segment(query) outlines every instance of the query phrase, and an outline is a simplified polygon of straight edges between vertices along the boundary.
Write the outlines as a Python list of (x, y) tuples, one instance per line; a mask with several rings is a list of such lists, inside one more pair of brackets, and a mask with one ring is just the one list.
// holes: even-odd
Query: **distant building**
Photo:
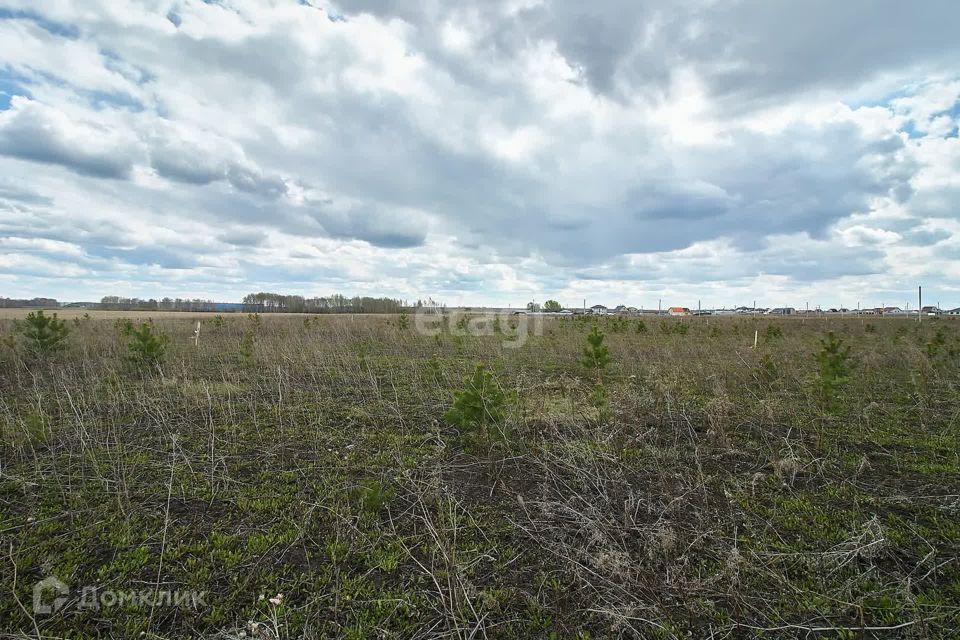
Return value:
[(949, 316), (960, 316), (960, 307), (949, 310), (947, 311), (944, 313)]
[(794, 308), (785, 307), (787, 308), (774, 308), (769, 310), (766, 314), (773, 315), (792, 315), (796, 312)]
[(935, 306), (924, 306), (921, 311), (923, 315), (934, 316), (938, 316), (942, 314), (942, 310)]
[(220, 312), (232, 312), (257, 311), (261, 310), (262, 305), (241, 303), (235, 303), (217, 302), (213, 304), (213, 311)]
[(609, 314), (609, 310), (606, 306), (598, 304), (599, 305), (594, 305), (590, 307), (589, 312), (594, 315), (605, 315)]
[(667, 313), (671, 316), (685, 316), (690, 315), (690, 309), (683, 307), (670, 307)]

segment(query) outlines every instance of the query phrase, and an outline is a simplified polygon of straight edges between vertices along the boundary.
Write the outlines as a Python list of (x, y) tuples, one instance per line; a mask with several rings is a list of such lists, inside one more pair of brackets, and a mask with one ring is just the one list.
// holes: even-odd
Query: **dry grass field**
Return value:
[[(168, 336), (164, 352), (148, 360), (132, 348), (135, 313), (79, 313), (70, 317), (63, 349), (33, 354), (6, 310), (0, 333), (0, 632), (33, 637), (402, 638), (956, 638), (960, 616), (960, 323), (887, 319), (616, 319), (591, 320), (549, 319), (540, 334), (517, 339), (506, 317), (485, 335), (468, 335), (454, 318), (436, 335), (423, 335), (406, 316), (206, 317), (195, 345), (193, 314), (156, 314), (148, 334)], [(37, 592), (42, 604), (63, 593), (51, 612), (34, 608), (34, 584), (53, 576), (67, 587)], [(199, 602), (176, 599), (182, 593), (200, 594)]]

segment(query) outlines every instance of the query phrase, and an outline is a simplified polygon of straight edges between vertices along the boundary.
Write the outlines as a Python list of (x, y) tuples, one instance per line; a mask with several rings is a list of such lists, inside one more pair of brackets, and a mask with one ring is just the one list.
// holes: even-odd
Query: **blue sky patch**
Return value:
[(70, 39), (77, 39), (80, 34), (79, 28), (73, 25), (69, 25), (53, 21), (37, 14), (26, 11), (17, 11), (0, 8), (0, 20), (5, 20), (9, 19), (18, 20), (30, 20), (48, 32), (54, 35)]
[(143, 112), (145, 109), (144, 105), (131, 96), (123, 93), (96, 91), (84, 92), (88, 97), (90, 104), (98, 110), (109, 108), (118, 108), (133, 112)]
[(23, 96), (32, 97), (32, 95), (22, 82), (23, 77), (4, 70), (0, 70), (0, 110), (4, 110), (9, 109), (13, 96), (19, 95)]

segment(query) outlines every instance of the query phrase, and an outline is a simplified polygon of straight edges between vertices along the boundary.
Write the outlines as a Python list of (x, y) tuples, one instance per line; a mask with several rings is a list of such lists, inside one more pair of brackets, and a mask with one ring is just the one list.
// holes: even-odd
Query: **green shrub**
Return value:
[(405, 330), (409, 328), (409, 316), (405, 313), (401, 313), (398, 318), (398, 325), (401, 330)]
[(767, 339), (774, 339), (783, 337), (783, 332), (781, 326), (777, 324), (769, 324), (766, 328), (765, 335)]
[(636, 333), (641, 334), (646, 333), (648, 329), (646, 324), (644, 320), (641, 319), (636, 322)]
[(59, 320), (55, 312), (52, 317), (44, 315), (42, 309), (28, 314), (21, 328), (21, 334), (25, 341), (28, 350), (37, 355), (45, 355), (64, 348), (66, 339), (69, 334), (69, 329), (64, 320)]
[(130, 357), (138, 365), (151, 368), (160, 364), (164, 357), (168, 340), (167, 336), (154, 332), (152, 326), (148, 323), (144, 323), (131, 333), (131, 340), (129, 344)]
[(479, 439), (490, 446), (495, 439), (506, 442), (510, 440), (506, 424), (507, 399), (494, 377), (482, 363), (477, 365), (472, 376), (465, 381), (464, 390), (454, 392), (454, 403), (444, 415), (444, 419), (450, 424), (459, 428), (465, 443), (474, 445)]

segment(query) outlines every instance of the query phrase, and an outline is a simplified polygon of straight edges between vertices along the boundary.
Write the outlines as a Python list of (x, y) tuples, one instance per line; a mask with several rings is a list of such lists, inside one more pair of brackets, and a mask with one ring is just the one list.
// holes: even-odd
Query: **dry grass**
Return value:
[[(951, 638), (960, 622), (960, 423), (960, 333), (948, 320), (917, 325), (894, 319), (778, 321), (783, 337), (764, 339), (768, 318), (733, 318), (691, 322), (646, 320), (647, 330), (603, 319), (612, 362), (604, 374), (608, 406), (592, 405), (593, 376), (579, 365), (589, 323), (551, 320), (542, 334), (513, 349), (496, 336), (420, 336), (391, 317), (270, 317), (258, 325), (245, 316), (224, 314), (223, 326), (205, 322), (198, 346), (193, 345), (194, 315), (157, 315), (153, 325), (172, 339), (160, 370), (141, 372), (126, 361), (127, 341), (114, 322), (122, 313), (75, 320), (68, 350), (37, 361), (18, 348), (0, 347), (0, 562), (0, 632), (46, 636), (326, 638), (873, 637)], [(442, 419), (454, 391), (479, 360), (489, 364), (510, 400), (511, 440), (478, 450)], [(33, 582), (52, 574), (77, 588), (206, 591), (203, 607), (109, 607), (83, 610), (75, 596), (55, 615), (30, 615)], [(854, 347), (853, 375), (830, 406), (820, 397), (815, 351), (828, 328)], [(254, 340), (250, 358), (239, 353), (245, 334)], [(761, 334), (759, 350), (751, 349), (755, 329)]]

